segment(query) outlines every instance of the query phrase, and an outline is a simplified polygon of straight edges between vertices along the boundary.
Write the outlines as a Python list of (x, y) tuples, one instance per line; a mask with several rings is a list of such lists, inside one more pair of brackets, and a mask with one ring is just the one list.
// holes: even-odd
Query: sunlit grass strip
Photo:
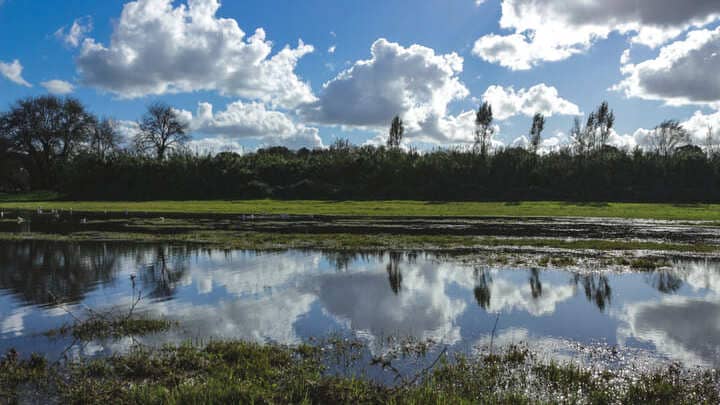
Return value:
[(9, 210), (13, 209), (34, 210), (38, 208), (96, 212), (139, 212), (205, 214), (277, 214), (300, 215), (412, 217), (601, 217), (676, 220), (705, 220), (720, 221), (720, 204), (663, 204), (641, 203), (582, 203), (560, 202), (435, 202), (413, 201), (282, 201), (278, 200), (206, 201), (160, 201), (132, 202), (112, 201), (108, 202), (43, 200), (48, 195), (40, 194), (35, 202), (31, 196), (0, 196), (0, 209)]

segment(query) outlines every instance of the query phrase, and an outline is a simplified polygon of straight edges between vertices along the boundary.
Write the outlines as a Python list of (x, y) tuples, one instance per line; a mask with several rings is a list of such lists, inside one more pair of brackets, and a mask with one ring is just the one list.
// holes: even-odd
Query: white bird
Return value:
[(0, 211), (0, 219), (4, 219), (4, 211)]
[(82, 218), (81, 220), (81, 224), (85, 224), (87, 223), (87, 219), (86, 218)]
[(17, 217), (17, 221), (20, 225), (20, 223), (24, 223), (25, 221), (25, 219), (19, 216)]

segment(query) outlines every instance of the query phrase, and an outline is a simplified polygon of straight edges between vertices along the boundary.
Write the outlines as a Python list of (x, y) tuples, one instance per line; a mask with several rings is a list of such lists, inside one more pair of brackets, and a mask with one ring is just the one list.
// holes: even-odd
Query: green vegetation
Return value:
[(272, 214), (350, 216), (406, 217), (598, 217), (636, 219), (720, 221), (720, 204), (663, 204), (641, 203), (581, 203), (559, 202), (517, 202), (513, 203), (491, 202), (443, 202), (401, 201), (283, 201), (279, 200), (207, 201), (160, 201), (130, 202), (72, 201), (33, 199), (37, 194), (0, 196), (0, 209), (10, 210), (58, 209), (93, 212), (136, 212), (202, 214)]
[[(193, 231), (185, 233), (169, 234), (145, 233), (104, 232), (79, 232), (66, 234), (30, 233), (0, 233), (0, 240), (13, 241), (30, 240), (68, 242), (127, 242), (150, 243), (165, 242), (196, 243), (218, 248), (258, 250), (309, 249), (344, 250), (369, 250), (384, 249), (407, 250), (440, 250), (474, 248), (552, 248), (574, 250), (620, 251), (646, 250), (664, 252), (679, 252), (712, 253), (720, 251), (720, 246), (707, 244), (687, 244), (624, 240), (574, 240), (543, 238), (504, 238), (469, 236), (427, 235), (359, 234), (296, 234), (220, 231)], [(557, 259), (552, 265), (560, 266), (564, 264), (565, 260)]]
[(49, 337), (70, 335), (78, 340), (89, 341), (94, 339), (117, 338), (133, 336), (140, 336), (167, 331), (176, 324), (172, 321), (128, 316), (118, 317), (103, 316), (94, 317), (55, 329), (46, 332), (45, 335)]
[(158, 404), (203, 403), (383, 403), (409, 404), (432, 403), (623, 403), (672, 403), (683, 404), (718, 403), (717, 377), (712, 371), (686, 370), (675, 367), (637, 374), (609, 370), (599, 373), (573, 365), (541, 362), (527, 349), (510, 347), (500, 353), (475, 356), (440, 356), (431, 368), (417, 371), (417, 375), (394, 386), (381, 385), (347, 371), (339, 374), (327, 373), (326, 361), (341, 354), (345, 347), (325, 347), (306, 345), (287, 347), (241, 342), (213, 342), (203, 347), (189, 345), (167, 346), (159, 349), (135, 348), (126, 354), (54, 366), (36, 356), (23, 361), (12, 351), (0, 361), (0, 401), (16, 402), (28, 388), (38, 395), (44, 395), (45, 402), (78, 403)]

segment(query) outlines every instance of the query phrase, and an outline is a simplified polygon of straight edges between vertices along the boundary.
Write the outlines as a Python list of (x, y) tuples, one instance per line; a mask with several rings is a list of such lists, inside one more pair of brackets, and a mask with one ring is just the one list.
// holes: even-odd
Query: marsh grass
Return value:
[[(563, 249), (576, 251), (585, 250), (609, 252), (614, 251), (646, 251), (669, 252), (712, 253), (720, 252), (720, 246), (700, 243), (692, 244), (629, 240), (530, 238), (513, 238), (443, 235), (354, 234), (346, 233), (318, 234), (299, 234), (252, 232), (218, 230), (206, 231), (192, 231), (169, 234), (165, 233), (154, 233), (151, 229), (146, 232), (78, 232), (62, 234), (54, 233), (16, 233), (0, 232), (0, 240), (11, 241), (31, 240), (65, 242), (126, 242), (149, 243), (195, 243), (222, 249), (271, 250), (302, 249), (354, 250), (398, 249), (403, 250), (441, 250), (497, 248), (542, 248)], [(556, 258), (556, 267), (561, 267), (566, 259)]]
[[(405, 404), (436, 403), (589, 403), (598, 404), (673, 403), (680, 404), (719, 403), (717, 375), (712, 371), (688, 370), (674, 366), (632, 375), (619, 371), (607, 370), (599, 373), (576, 365), (541, 361), (527, 348), (512, 346), (493, 354), (445, 356), (419, 377), (394, 386), (384, 385), (360, 376), (327, 374), (323, 359), (329, 355), (327, 346), (302, 345), (294, 347), (236, 341), (213, 342), (201, 347), (188, 344), (151, 349), (138, 347), (125, 354), (96, 359), (76, 361), (61, 365), (51, 365), (36, 356), (28, 360), (21, 360), (12, 352), (0, 361), (0, 401), (12, 402), (18, 399), (18, 390), (27, 385), (43, 392), (47, 402), (94, 404), (99, 403), (128, 404), (246, 403), (385, 403)], [(333, 350), (355, 350), (354, 347), (338, 346)]]
[(96, 339), (117, 338), (136, 336), (142, 336), (166, 331), (176, 326), (176, 322), (166, 320), (162, 320), (138, 317), (123, 317), (94, 317), (45, 332), (44, 335), (48, 337), (65, 336), (71, 336), (76, 339), (82, 341), (88, 341)]

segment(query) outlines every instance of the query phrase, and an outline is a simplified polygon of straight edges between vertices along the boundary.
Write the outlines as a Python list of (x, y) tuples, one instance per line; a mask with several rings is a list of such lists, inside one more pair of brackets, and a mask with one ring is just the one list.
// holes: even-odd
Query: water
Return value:
[[(671, 270), (653, 273), (578, 273), (517, 268), (480, 268), (427, 253), (344, 254), (315, 251), (256, 252), (212, 250), (162, 245), (104, 244), (78, 244), (21, 242), (0, 244), (0, 351), (15, 348), (21, 353), (39, 352), (51, 356), (108, 354), (125, 349), (134, 343), (152, 344), (215, 339), (243, 339), (291, 344), (333, 334), (358, 338), (379, 352), (390, 336), (432, 339), (441, 347), (467, 352), (490, 343), (500, 345), (520, 342), (561, 352), (573, 345), (614, 345), (694, 366), (720, 366), (720, 262), (676, 262)], [(145, 296), (137, 311), (180, 321), (180, 327), (164, 333), (137, 339), (104, 340), (72, 345), (71, 338), (47, 338), (41, 333), (64, 324), (89, 309), (99, 310), (130, 305), (134, 288)]]

